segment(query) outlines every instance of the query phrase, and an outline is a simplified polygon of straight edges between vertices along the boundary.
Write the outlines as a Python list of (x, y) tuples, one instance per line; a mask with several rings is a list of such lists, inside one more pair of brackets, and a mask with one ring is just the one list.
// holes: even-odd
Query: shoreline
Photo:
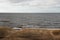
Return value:
[(14, 29), (18, 30), (21, 29), (19, 30), (26, 29), (35, 29), (46, 30), (60, 30), (60, 28), (11, 28)]

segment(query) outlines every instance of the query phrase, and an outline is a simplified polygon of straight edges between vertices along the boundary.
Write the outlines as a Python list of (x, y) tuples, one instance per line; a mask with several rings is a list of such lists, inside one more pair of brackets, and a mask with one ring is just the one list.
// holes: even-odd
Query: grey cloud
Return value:
[(29, 1), (31, 0), (8, 0), (12, 3), (17, 3)]

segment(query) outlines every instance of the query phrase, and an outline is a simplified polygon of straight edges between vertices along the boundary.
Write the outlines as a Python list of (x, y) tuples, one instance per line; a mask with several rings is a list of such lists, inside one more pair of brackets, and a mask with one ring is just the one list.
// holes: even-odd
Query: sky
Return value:
[(6, 13), (4, 12), (15, 13), (46, 13), (44, 12), (53, 13), (60, 13), (60, 2), (59, 4), (60, 0), (0, 0), (0, 12)]

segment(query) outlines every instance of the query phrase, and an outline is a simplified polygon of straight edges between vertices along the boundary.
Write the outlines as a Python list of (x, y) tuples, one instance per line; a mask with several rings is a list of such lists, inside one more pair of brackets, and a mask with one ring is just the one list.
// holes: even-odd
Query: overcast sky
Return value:
[(22, 13), (30, 12), (28, 13), (40, 12), (40, 13), (43, 12), (58, 12), (59, 14), (60, 10), (60, 2), (59, 4), (60, 0), (0, 0), (0, 12), (20, 12), (18, 13), (24, 12)]

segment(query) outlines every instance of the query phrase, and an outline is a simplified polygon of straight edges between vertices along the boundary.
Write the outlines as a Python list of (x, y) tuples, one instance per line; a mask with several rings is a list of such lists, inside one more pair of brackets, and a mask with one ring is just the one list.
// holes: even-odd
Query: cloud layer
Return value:
[(0, 12), (25, 12), (23, 13), (28, 12), (32, 12), (30, 13), (37, 12), (60, 12), (59, 9), (60, 11), (60, 2), (59, 4), (60, 1), (58, 0), (0, 0)]

